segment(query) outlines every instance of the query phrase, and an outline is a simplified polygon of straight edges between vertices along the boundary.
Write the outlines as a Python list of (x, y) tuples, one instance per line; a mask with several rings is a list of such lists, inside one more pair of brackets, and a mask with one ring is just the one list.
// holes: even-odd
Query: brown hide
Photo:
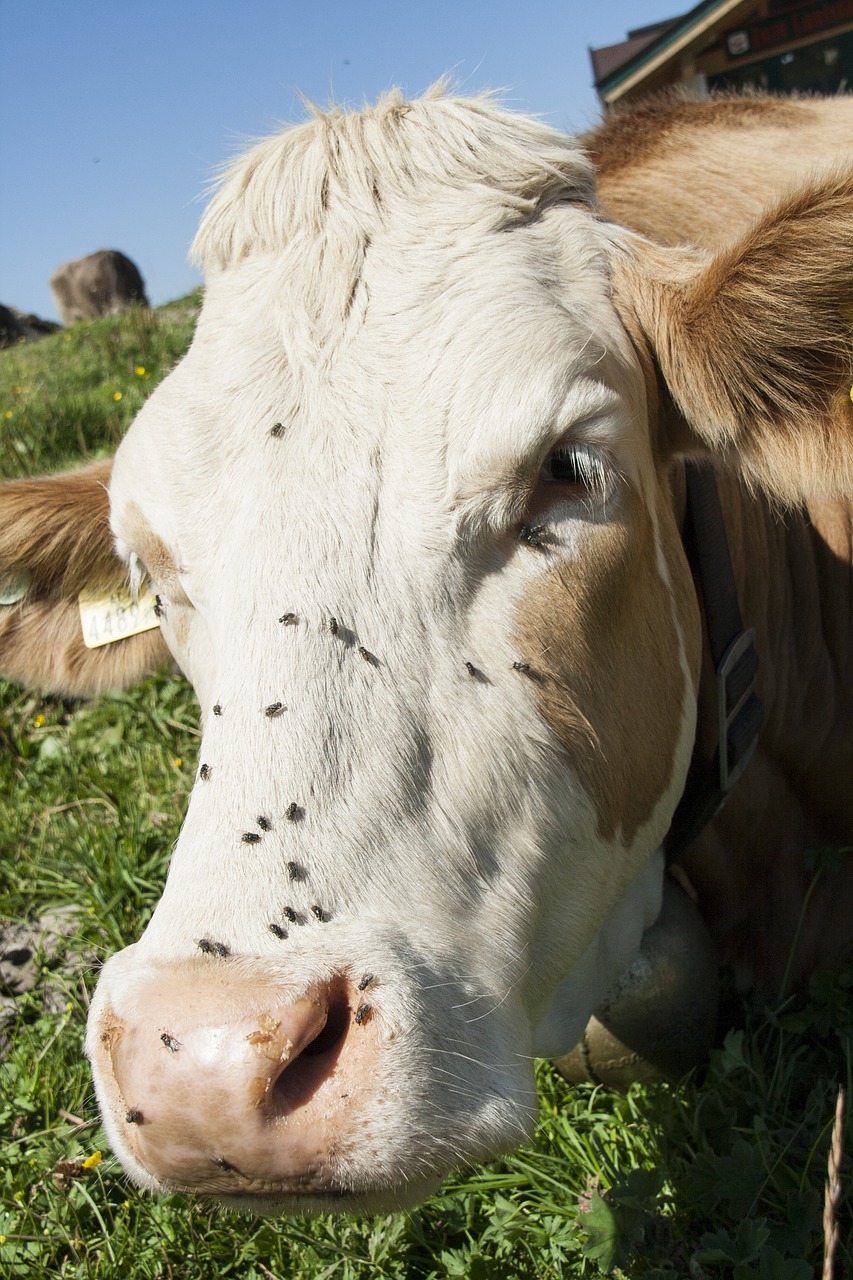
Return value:
[(101, 250), (85, 257), (64, 263), (57, 268), (50, 279), (50, 287), (63, 323), (68, 324), (81, 319), (116, 314), (132, 303), (147, 306), (148, 302), (142, 277), (136, 265), (123, 254), (115, 250)]
[(737, 238), (788, 190), (815, 174), (839, 164), (849, 168), (853, 120), (853, 95), (824, 98), (752, 96), (686, 100), (672, 92), (612, 114), (581, 139), (596, 167), (599, 198), (607, 217), (667, 245), (690, 243), (706, 248), (717, 248)]
[[(724, 958), (734, 965), (738, 984), (771, 1001), (785, 989), (800, 988), (815, 969), (836, 969), (853, 956), (853, 857), (826, 856), (827, 850), (849, 847), (853, 840), (853, 735), (853, 652), (850, 639), (853, 580), (850, 505), (839, 502), (783, 513), (752, 493), (734, 473), (718, 470), (718, 480), (745, 627), (755, 627), (759, 657), (759, 691), (766, 717), (756, 755), (717, 818), (685, 856), (683, 864)], [(698, 754), (709, 762), (714, 751), (714, 675), (706, 644), (700, 691)]]
[[(853, 856), (826, 856), (826, 850), (853, 845), (853, 645), (853, 507), (845, 496), (783, 511), (752, 491), (735, 474), (719, 469), (719, 481), (745, 625), (756, 627), (760, 664), (759, 686), (767, 717), (756, 756), (720, 814), (682, 861), (724, 957), (733, 964), (740, 984), (768, 1000), (803, 982), (815, 968), (836, 968), (853, 956)], [(822, 168), (834, 190), (836, 223), (847, 240), (853, 220), (849, 178), (853, 99), (720, 99), (693, 103), (666, 96), (609, 118), (585, 140), (599, 171), (600, 198), (607, 216), (664, 244), (719, 249), (751, 229), (773, 203), (796, 207), (806, 178)], [(782, 286), (775, 310), (780, 326), (788, 323), (802, 291), (821, 277), (830, 290), (834, 271), (837, 282), (835, 318), (850, 305), (841, 249), (816, 228), (799, 241), (801, 283), (784, 279), (793, 264), (790, 249), (756, 271), (755, 283)], [(709, 760), (713, 751), (713, 675), (706, 651), (700, 694), (699, 754)], [(677, 339), (672, 339), (672, 375), (695, 387), (702, 378)], [(798, 441), (789, 439), (776, 464), (796, 481)], [(849, 424), (850, 402), (843, 385), (835, 402), (837, 424)], [(751, 349), (766, 371), (765, 327), (758, 326)], [(761, 416), (742, 403), (736, 410), (747, 436)], [(726, 329), (743, 338), (736, 310), (717, 326), (724, 346)], [(720, 356), (704, 352), (708, 380), (720, 379)], [(815, 363), (809, 375), (814, 388), (833, 360)], [(827, 449), (843, 452), (843, 441), (828, 429)], [(793, 363), (810, 358), (791, 342), (787, 357)]]

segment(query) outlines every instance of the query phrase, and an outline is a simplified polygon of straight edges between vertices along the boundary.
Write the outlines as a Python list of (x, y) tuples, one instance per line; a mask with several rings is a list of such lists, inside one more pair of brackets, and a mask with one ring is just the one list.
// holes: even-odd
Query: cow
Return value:
[[(844, 856), (815, 880), (800, 851), (851, 839), (850, 592), (853, 171), (829, 124), (849, 125), (850, 100), (718, 107), (692, 141), (721, 159), (717, 206), (743, 174), (739, 148), (764, 152), (761, 129), (787, 149), (784, 166), (767, 158), (764, 192), (708, 246), (662, 242), (607, 217), (659, 165), (646, 216), (663, 224), (680, 155), (643, 138), (624, 156), (625, 120), (587, 142), (607, 180), (599, 205), (593, 165), (578, 142), (487, 97), (455, 99), (440, 87), (413, 101), (394, 91), (358, 113), (329, 108), (255, 146), (228, 171), (205, 214), (193, 249), (207, 281), (193, 346), (142, 408), (111, 462), (0, 486), (1, 670), (12, 679), (78, 696), (129, 683), (170, 658), (192, 681), (203, 715), (197, 775), (161, 899), (143, 935), (104, 964), (91, 1005), (87, 1044), (104, 1125), (124, 1169), (143, 1188), (204, 1193), (256, 1212), (370, 1211), (416, 1203), (454, 1163), (492, 1157), (529, 1136), (535, 1116), (532, 1056), (562, 1057), (638, 953), (672, 894), (663, 856), (684, 794), (719, 740), (718, 678), (699, 598), (714, 594), (684, 551), (692, 467), (714, 462), (743, 634), (755, 646), (763, 727), (723, 810), (677, 857), (698, 921), (745, 990), (775, 994), (849, 958), (852, 861)], [(154, 592), (159, 626), (93, 649), (82, 644), (77, 594), (127, 584)]]
[(100, 250), (81, 258), (66, 262), (57, 267), (50, 279), (50, 288), (63, 324), (67, 325), (79, 320), (118, 314), (133, 304), (145, 307), (149, 306), (143, 279), (139, 270), (133, 261), (117, 250)]

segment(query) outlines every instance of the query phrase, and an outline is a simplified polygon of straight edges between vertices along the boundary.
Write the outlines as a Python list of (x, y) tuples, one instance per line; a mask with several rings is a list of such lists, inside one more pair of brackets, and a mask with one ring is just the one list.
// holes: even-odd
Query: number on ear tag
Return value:
[(78, 597), (84, 643), (87, 648), (96, 648), (159, 627), (159, 619), (155, 611), (155, 597), (146, 587), (134, 598), (125, 587), (106, 595), (97, 589), (82, 591)]

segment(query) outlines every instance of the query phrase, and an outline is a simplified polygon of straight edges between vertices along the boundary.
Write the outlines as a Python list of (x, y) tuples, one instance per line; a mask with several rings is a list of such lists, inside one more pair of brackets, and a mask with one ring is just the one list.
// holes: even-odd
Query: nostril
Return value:
[(312, 1041), (302, 1049), (301, 1057), (316, 1056), (327, 1053), (340, 1046), (346, 1033), (349, 1023), (350, 1014), (348, 1002), (342, 994), (331, 1000), (328, 1009), (327, 1017), (324, 1027)]
[(314, 1039), (302, 1048), (297, 1057), (291, 1059), (274, 1081), (270, 1099), (273, 1111), (286, 1114), (307, 1104), (317, 1090), (334, 1072), (346, 1038), (351, 1018), (349, 1005), (343, 992), (331, 996), (325, 1023)]

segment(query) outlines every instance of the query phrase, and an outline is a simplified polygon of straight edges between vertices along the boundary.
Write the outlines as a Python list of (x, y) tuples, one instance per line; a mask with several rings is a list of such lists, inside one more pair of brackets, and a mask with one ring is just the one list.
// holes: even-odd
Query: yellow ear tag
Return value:
[(156, 602), (155, 597), (146, 586), (134, 599), (125, 587), (105, 595), (102, 590), (90, 589), (81, 592), (78, 598), (84, 643), (87, 648), (96, 648), (159, 627), (159, 619), (155, 610)]

